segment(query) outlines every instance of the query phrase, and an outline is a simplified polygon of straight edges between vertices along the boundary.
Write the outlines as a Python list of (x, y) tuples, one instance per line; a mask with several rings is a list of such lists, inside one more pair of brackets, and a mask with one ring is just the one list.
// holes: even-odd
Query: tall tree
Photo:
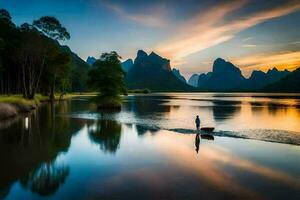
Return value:
[[(58, 42), (59, 41), (68, 40), (70, 39), (70, 35), (65, 27), (63, 27), (59, 21), (54, 17), (49, 16), (45, 16), (33, 21), (33, 26), (38, 30), (44, 34), (46, 36)], [(70, 61), (66, 54), (60, 52), (58, 52), (62, 50), (55, 49), (53, 53), (53, 50), (51, 55), (52, 59), (48, 64), (48, 68), (49, 67), (53, 69), (48, 70), (51, 82), (50, 84), (51, 86), (50, 95), (50, 99), (54, 101), (55, 95), (55, 86), (58, 80), (57, 78), (59, 78), (58, 74), (63, 74), (60, 72), (65, 72), (68, 70), (62, 70), (64, 65), (68, 64), (66, 63)], [(60, 76), (64, 81), (64, 83), (66, 79), (62, 76)], [(49, 64), (51, 63), (52, 65)]]
[(25, 24), (21, 26), (21, 43), (19, 49), (18, 47), (18, 52), (17, 57), (21, 68), (23, 91), (23, 97), (30, 99), (34, 98), (36, 92), (39, 86), (40, 80), (44, 70), (45, 65), (49, 50), (49, 46), (51, 45), (51, 40), (39, 34), (35, 29), (31, 29), (28, 25)]
[(70, 39), (70, 35), (65, 27), (63, 27), (59, 21), (54, 17), (48, 16), (44, 16), (37, 20), (34, 20), (33, 22), (33, 26), (35, 27), (45, 35), (50, 38), (57, 41), (69, 40)]
[(70, 82), (70, 64), (69, 66), (70, 60), (70, 55), (67, 53), (62, 51), (60, 47), (61, 46), (55, 45), (51, 50), (48, 55), (48, 57), (46, 65), (47, 66), (44, 74), (44, 82), (46, 81), (48, 84), (50, 88), (50, 99), (53, 100), (55, 99), (55, 92), (57, 85), (59, 86), (62, 91), (63, 92), (67, 92), (65, 91), (69, 88)]
[(99, 90), (101, 96), (108, 97), (115, 97), (121, 94), (125, 91), (125, 87), (124, 80), (125, 73), (122, 69), (120, 60), (119, 59), (121, 58), (115, 51), (108, 53), (103, 53), (100, 57), (94, 64), (95, 69), (91, 70), (89, 74), (90, 76), (90, 84), (92, 85)]
[(121, 94), (126, 93), (126, 87), (125, 89), (124, 79), (125, 73), (122, 69), (120, 59), (121, 58), (115, 51), (108, 53), (103, 53), (100, 57), (94, 64), (94, 69), (89, 72), (90, 79), (89, 82), (93, 87), (99, 90), (98, 103), (98, 108), (119, 108), (120, 106), (119, 98)]

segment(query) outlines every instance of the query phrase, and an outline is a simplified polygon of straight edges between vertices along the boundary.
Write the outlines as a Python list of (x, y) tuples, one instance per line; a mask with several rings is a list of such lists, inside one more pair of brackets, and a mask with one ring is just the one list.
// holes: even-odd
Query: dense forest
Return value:
[(45, 16), (33, 21), (32, 23), (25, 23), (19, 26), (15, 25), (7, 10), (1, 9), (0, 14), (0, 94), (21, 94), (28, 99), (33, 99), (36, 93), (40, 93), (48, 96), (53, 100), (55, 92), (81, 92), (87, 90), (87, 83), (89, 66), (83, 61), (66, 46), (62, 46), (60, 42), (70, 39), (70, 35), (65, 27), (54, 17)]

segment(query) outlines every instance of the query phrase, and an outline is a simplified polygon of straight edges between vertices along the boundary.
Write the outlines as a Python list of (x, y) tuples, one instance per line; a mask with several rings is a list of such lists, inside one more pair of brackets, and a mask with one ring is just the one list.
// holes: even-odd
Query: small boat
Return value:
[(202, 131), (207, 132), (213, 132), (214, 131), (214, 127), (203, 127), (199, 129)]
[(213, 136), (209, 134), (201, 134), (201, 139), (214, 140), (214, 136)]

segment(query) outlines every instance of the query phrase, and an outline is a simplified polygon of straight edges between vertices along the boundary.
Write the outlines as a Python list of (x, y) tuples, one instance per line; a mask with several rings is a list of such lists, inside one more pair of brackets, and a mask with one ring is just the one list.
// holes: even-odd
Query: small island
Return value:
[(117, 54), (118, 53), (114, 51), (109, 53), (103, 53), (100, 57), (93, 65), (94, 68), (88, 73), (90, 78), (89, 83), (92, 87), (100, 93), (93, 99), (97, 105), (97, 109), (121, 109), (121, 104), (122, 100), (120, 95), (127, 94), (127, 90), (125, 86), (124, 79), (125, 73), (122, 69), (120, 59), (122, 58)]

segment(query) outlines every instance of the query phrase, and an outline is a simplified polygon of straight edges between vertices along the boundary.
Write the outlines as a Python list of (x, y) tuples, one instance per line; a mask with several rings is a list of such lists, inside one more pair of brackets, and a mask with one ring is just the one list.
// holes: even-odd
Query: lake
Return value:
[[(130, 95), (124, 98), (124, 103), (120, 112), (98, 112), (95, 106), (86, 98), (80, 97), (59, 103), (42, 105), (31, 114), (0, 122), (0, 199), (153, 199), (226, 199), (230, 198), (241, 199), (300, 199), (300, 94), (216, 93), (162, 93), (145, 95)], [(200, 116), (202, 126), (212, 126), (216, 129), (209, 138), (196, 134), (194, 122), (196, 114)]]

